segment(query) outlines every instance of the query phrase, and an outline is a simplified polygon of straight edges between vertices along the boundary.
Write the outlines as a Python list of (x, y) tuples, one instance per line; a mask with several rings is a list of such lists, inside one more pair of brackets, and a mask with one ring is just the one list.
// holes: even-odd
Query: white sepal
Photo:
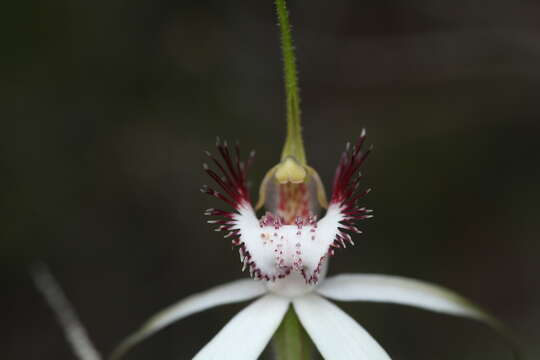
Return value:
[(114, 351), (111, 356), (111, 360), (120, 358), (124, 354), (132, 347), (147, 337), (173, 322), (193, 314), (216, 306), (248, 300), (265, 293), (266, 289), (264, 285), (251, 279), (242, 279), (218, 286), (197, 294), (192, 295), (169, 307), (161, 311), (152, 317), (138, 330), (126, 338)]
[(390, 360), (389, 356), (381, 346), (353, 319), (336, 306), (325, 299), (312, 293), (293, 300), (294, 308), (302, 324), (312, 339), (314, 343), (324, 359), (331, 360)]
[(497, 321), (460, 295), (450, 290), (440, 286), (417, 280), (394, 276), (367, 274), (343, 274), (328, 279), (316, 290), (321, 294), (331, 299), (345, 301), (361, 301), (393, 303), (412, 306), (443, 313), (473, 318), (487, 322), (498, 328), (499, 326)]
[(276, 295), (269, 294), (254, 302), (245, 308), (229, 321), (225, 326), (194, 358), (194, 360), (253, 360), (258, 358), (277, 329), (289, 306), (290, 301), (286, 298)]

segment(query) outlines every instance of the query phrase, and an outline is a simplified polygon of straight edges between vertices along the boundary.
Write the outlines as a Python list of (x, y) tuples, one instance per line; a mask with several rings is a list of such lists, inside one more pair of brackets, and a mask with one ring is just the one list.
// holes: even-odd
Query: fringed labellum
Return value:
[[(360, 168), (370, 151), (361, 152), (361, 148), (365, 140), (364, 130), (354, 146), (347, 146), (339, 161), (334, 180), (331, 199), (327, 206), (323, 187), (318, 175), (312, 168), (298, 164), (294, 158), (289, 157), (269, 171), (262, 183), (258, 208), (264, 204), (268, 211), (259, 220), (251, 203), (246, 183), (246, 176), (249, 165), (253, 161), (254, 152), (251, 153), (246, 163), (240, 160), (240, 152), (237, 144), (233, 153), (226, 142), (217, 142), (219, 158), (207, 153), (217, 167), (217, 171), (212, 170), (205, 164), (204, 169), (221, 189), (222, 193), (204, 185), (202, 191), (228, 203), (234, 208), (233, 212), (216, 209), (208, 209), (204, 214), (219, 217), (208, 222), (217, 225), (216, 231), (224, 231), (226, 235), (239, 250), (243, 270), (247, 269), (253, 278), (274, 281), (287, 277), (292, 273), (301, 275), (306, 284), (316, 284), (319, 280), (320, 274), (327, 257), (334, 254), (334, 249), (354, 244), (350, 233), (361, 233), (353, 223), (357, 220), (371, 217), (371, 210), (359, 206), (358, 202), (369, 190), (359, 192)], [(321, 207), (327, 207), (326, 214), (318, 221), (316, 215)]]

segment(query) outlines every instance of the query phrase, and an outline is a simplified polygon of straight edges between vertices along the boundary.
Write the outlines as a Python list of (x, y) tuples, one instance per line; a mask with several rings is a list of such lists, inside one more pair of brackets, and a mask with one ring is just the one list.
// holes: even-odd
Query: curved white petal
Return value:
[(264, 285), (251, 279), (242, 279), (218, 286), (197, 294), (192, 295), (169, 307), (161, 311), (152, 317), (138, 330), (125, 339), (114, 351), (111, 356), (111, 359), (118, 359), (132, 347), (147, 337), (173, 322), (181, 319), (190, 315), (216, 306), (248, 300), (265, 293), (266, 289)]
[(293, 300), (295, 310), (302, 324), (312, 339), (322, 356), (328, 360), (390, 360), (389, 356), (381, 346), (352, 318), (341, 310), (335, 305), (323, 298), (315, 294), (310, 294)]
[(330, 251), (331, 245), (335, 242), (340, 231), (339, 226), (344, 217), (338, 205), (331, 205), (323, 218), (317, 223), (314, 217), (299, 218), (295, 225), (283, 224), (280, 218), (269, 213), (258, 221), (251, 205), (244, 203), (233, 216), (234, 225), (231, 229), (240, 233), (241, 251), (242, 259), (250, 269), (252, 276), (272, 280), (288, 275), (292, 271), (297, 271), (301, 273), (307, 282), (317, 282), (322, 265)]
[(494, 319), (464, 298), (456, 293), (440, 286), (417, 280), (394, 276), (367, 274), (343, 274), (328, 279), (316, 290), (321, 294), (331, 299), (345, 301), (362, 301), (394, 303), (427, 309), (432, 311), (473, 318), (485, 321), (499, 328), (498, 322)]
[(194, 360), (253, 360), (258, 358), (278, 327), (289, 306), (290, 300), (284, 297), (273, 295), (266, 295), (248, 306), (229, 321), (225, 326), (194, 358)]
[[(279, 254), (274, 252), (274, 248), (277, 243), (273, 234), (278, 231), (268, 232), (275, 229), (263, 225), (257, 218), (255, 212), (249, 203), (244, 202), (233, 216), (234, 227), (231, 229), (239, 232), (241, 245), (240, 250), (241, 261), (244, 263), (243, 269), (248, 266), (251, 276), (266, 279), (274, 279), (284, 275), (288, 272), (286, 266), (279, 267), (277, 256)], [(276, 227), (280, 226), (276, 222)]]

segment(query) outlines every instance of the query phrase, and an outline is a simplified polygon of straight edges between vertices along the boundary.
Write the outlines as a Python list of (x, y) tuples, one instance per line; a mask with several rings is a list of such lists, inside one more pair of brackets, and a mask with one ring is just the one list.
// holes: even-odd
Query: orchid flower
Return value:
[[(252, 360), (258, 358), (274, 335), (277, 349), (285, 348), (280, 360), (306, 360), (310, 354), (296, 355), (286, 347), (294, 348), (294, 337), (304, 337), (303, 327), (325, 360), (387, 360), (391, 357), (362, 326), (329, 300), (382, 302), (412, 306), (436, 312), (479, 320), (504, 333), (504, 327), (496, 319), (453, 291), (423, 281), (394, 276), (375, 274), (344, 274), (326, 278), (329, 259), (342, 249), (354, 245), (352, 234), (361, 234), (356, 222), (372, 217), (372, 211), (360, 203), (371, 189), (360, 190), (361, 168), (372, 148), (363, 149), (367, 133), (363, 130), (354, 145), (347, 145), (338, 162), (329, 202), (318, 172), (307, 164), (301, 133), (300, 112), (295, 60), (285, 0), (275, 0), (280, 28), (284, 63), (287, 112), (287, 135), (280, 162), (269, 170), (261, 183), (258, 202), (253, 206), (247, 184), (247, 174), (255, 154), (251, 152), (246, 162), (242, 161), (238, 144), (232, 148), (225, 142), (217, 141), (218, 156), (206, 153), (215, 165), (211, 167), (204, 163), (204, 169), (220, 189), (204, 186), (201, 191), (227, 203), (229, 209), (206, 209), (205, 214), (213, 218), (207, 222), (216, 226), (239, 252), (242, 271), (248, 270), (250, 277), (230, 282), (190, 296), (156, 314), (122, 342), (111, 355), (111, 359), (118, 359), (135, 345), (165, 327), (192, 314), (221, 305), (254, 300), (227, 323), (195, 356), (195, 360)], [(100, 360), (101, 356), (94, 346), (64, 293), (45, 266), (39, 266), (31, 272), (36, 285), (56, 315), (77, 357), (82, 360)], [(264, 206), (266, 213), (259, 218), (255, 212)], [(279, 329), (300, 329), (288, 333)], [(324, 216), (317, 218), (324, 210)]]
[[(333, 182), (331, 196), (328, 202), (320, 176), (307, 163), (301, 133), (300, 112), (295, 59), (285, 0), (275, 0), (280, 28), (284, 63), (287, 112), (287, 136), (280, 162), (269, 170), (261, 183), (258, 203), (253, 207), (247, 185), (247, 174), (254, 155), (252, 151), (246, 162), (242, 161), (238, 145), (232, 148), (225, 142), (217, 141), (218, 156), (207, 153), (214, 164), (212, 168), (205, 164), (204, 169), (220, 189), (204, 186), (201, 191), (222, 200), (230, 209), (207, 209), (205, 214), (212, 217), (208, 222), (216, 226), (215, 230), (222, 231), (239, 253), (242, 270), (248, 270), (252, 279), (240, 279), (191, 296), (169, 307), (152, 317), (138, 330), (124, 340), (113, 353), (112, 358), (117, 359), (142, 340), (174, 322), (193, 314), (216, 306), (256, 299), (231, 319), (193, 358), (199, 360), (252, 360), (258, 358), (285, 319), (292, 313), (313, 341), (323, 358), (331, 360), (390, 360), (389, 355), (363, 327), (329, 300), (383, 302), (412, 306), (436, 312), (480, 320), (502, 331), (502, 326), (497, 320), (453, 291), (422, 281), (394, 276), (371, 274), (345, 274), (326, 278), (329, 260), (338, 250), (354, 245), (352, 234), (361, 233), (355, 222), (372, 217), (372, 211), (360, 204), (370, 189), (360, 190), (360, 168), (372, 149), (362, 150), (367, 136), (364, 130), (354, 145), (347, 145), (339, 161)], [(267, 212), (261, 217), (257, 217), (256, 211), (264, 206)], [(324, 208), (324, 216), (317, 219)]]
[(249, 270), (252, 279), (237, 280), (191, 296), (155, 315), (118, 347), (112, 358), (117, 358), (138, 342), (173, 322), (195, 313), (220, 305), (257, 299), (234, 317), (194, 358), (203, 360), (216, 359), (250, 360), (258, 357), (271, 339), (291, 304), (301, 323), (324, 358), (334, 360), (347, 359), (391, 359), (387, 353), (360, 324), (328, 300), (384, 302), (413, 306), (437, 312), (480, 320), (499, 328), (496, 320), (451, 290), (421, 281), (400, 277), (372, 274), (346, 274), (325, 278), (329, 258), (339, 249), (354, 244), (350, 233), (360, 233), (354, 222), (371, 217), (371, 211), (358, 203), (370, 190), (359, 191), (360, 167), (370, 152), (361, 150), (367, 136), (363, 132), (354, 146), (347, 146), (340, 159), (333, 182), (332, 193), (325, 216), (317, 220), (315, 210), (324, 205), (324, 191), (315, 171), (298, 163), (296, 159), (288, 157), (270, 171), (261, 187), (261, 194), (265, 194), (263, 202), (269, 211), (258, 219), (252, 205), (246, 183), (248, 169), (253, 157), (253, 151), (245, 163), (241, 161), (238, 146), (233, 152), (225, 142), (216, 144), (221, 160), (208, 153), (215, 164), (216, 171), (204, 164), (205, 170), (221, 189), (220, 193), (207, 185), (201, 190), (229, 204), (233, 210), (208, 209), (204, 214), (219, 218), (210, 220), (238, 249), (243, 270)]

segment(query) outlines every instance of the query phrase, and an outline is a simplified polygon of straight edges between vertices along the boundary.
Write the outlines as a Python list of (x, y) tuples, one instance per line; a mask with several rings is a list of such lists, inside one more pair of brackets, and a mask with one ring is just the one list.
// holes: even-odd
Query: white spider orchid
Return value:
[[(370, 190), (358, 192), (359, 169), (369, 152), (360, 151), (366, 137), (364, 131), (355, 146), (347, 147), (340, 160), (334, 179), (331, 199), (327, 206), (323, 188), (316, 172), (312, 169), (299, 163), (294, 157), (287, 157), (269, 172), (262, 184), (260, 205), (265, 204), (268, 212), (258, 220), (251, 204), (246, 184), (246, 171), (253, 157), (252, 152), (246, 164), (240, 161), (237, 146), (234, 156), (226, 143), (217, 145), (222, 161), (212, 157), (221, 175), (205, 166), (205, 170), (222, 189), (223, 194), (204, 186), (202, 191), (223, 200), (233, 207), (233, 212), (209, 208), (205, 214), (221, 218), (208, 221), (218, 225), (217, 231), (227, 231), (226, 235), (239, 250), (243, 269), (249, 269), (252, 279), (237, 280), (188, 297), (157, 314), (123, 342), (113, 354), (113, 358), (118, 358), (138, 342), (166, 326), (189, 315), (217, 306), (258, 298), (234, 317), (194, 358), (203, 360), (218, 359), (251, 360), (258, 357), (271, 339), (291, 304), (303, 326), (324, 358), (334, 360), (391, 359), (385, 350), (353, 319), (328, 300), (384, 302), (408, 305), (443, 313), (477, 319), (498, 327), (497, 321), (454, 292), (425, 282), (400, 277), (366, 274), (345, 274), (325, 279), (329, 256), (334, 255), (334, 250), (353, 243), (349, 232), (361, 233), (354, 225), (355, 220), (369, 218), (371, 211), (358, 205), (358, 201)], [(319, 206), (327, 207), (326, 215), (317, 221), (315, 215)]]
[[(194, 358), (201, 360), (253, 360), (260, 355), (284, 319), (282, 329), (276, 337), (278, 356), (289, 360), (297, 357), (291, 346), (280, 346), (278, 343), (293, 344), (286, 329), (298, 329), (298, 319), (324, 358), (331, 360), (383, 360), (391, 358), (380, 345), (354, 320), (328, 300), (384, 302), (413, 306), (443, 313), (484, 321), (498, 330), (504, 330), (499, 322), (454, 292), (422, 281), (384, 275), (348, 274), (325, 278), (329, 258), (337, 249), (353, 243), (350, 233), (361, 233), (353, 222), (371, 217), (371, 211), (357, 203), (370, 190), (358, 191), (360, 176), (359, 169), (369, 153), (360, 151), (366, 138), (363, 131), (354, 147), (348, 146), (342, 155), (336, 171), (329, 204), (317, 172), (307, 165), (301, 133), (300, 108), (294, 51), (285, 0), (275, 0), (280, 29), (283, 54), (287, 116), (287, 136), (280, 163), (268, 172), (261, 185), (256, 210), (264, 205), (269, 212), (258, 220), (251, 203), (246, 183), (247, 170), (253, 157), (253, 152), (246, 163), (241, 162), (238, 146), (234, 152), (218, 141), (219, 160), (208, 153), (215, 163), (218, 173), (204, 165), (206, 171), (222, 189), (222, 194), (205, 186), (202, 191), (231, 204), (233, 211), (207, 209), (206, 215), (220, 217), (209, 222), (219, 225), (216, 230), (225, 232), (239, 250), (243, 270), (248, 268), (252, 279), (237, 280), (188, 297), (157, 314), (119, 345), (110, 358), (117, 359), (137, 343), (175, 321), (212, 307), (258, 298), (233, 318)], [(100, 360), (100, 355), (93, 346), (71, 306), (48, 271), (41, 269), (33, 273), (36, 284), (56, 314), (77, 356), (82, 360)], [(320, 208), (327, 208), (324, 217), (317, 221)], [(299, 330), (294, 336), (304, 337)]]

